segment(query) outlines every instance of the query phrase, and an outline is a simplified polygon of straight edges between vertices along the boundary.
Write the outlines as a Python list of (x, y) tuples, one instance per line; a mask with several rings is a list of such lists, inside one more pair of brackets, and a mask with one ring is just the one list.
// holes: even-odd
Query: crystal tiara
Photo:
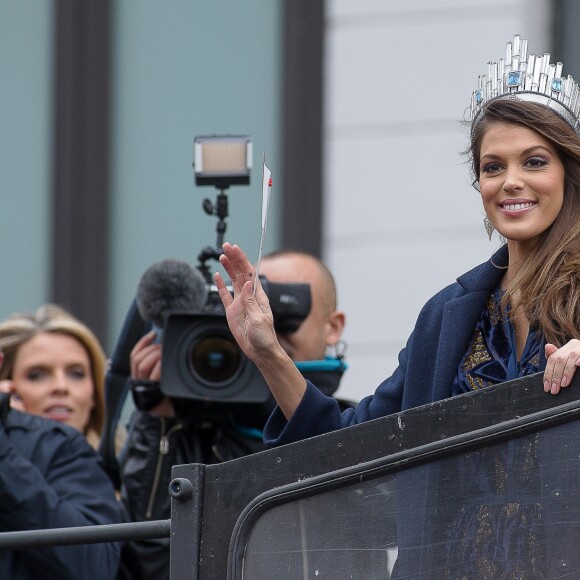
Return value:
[(562, 63), (550, 64), (550, 54), (546, 53), (542, 56), (528, 55), (527, 39), (521, 39), (519, 35), (515, 35), (513, 42), (508, 42), (506, 48), (506, 57), (498, 62), (488, 62), (487, 75), (478, 76), (478, 88), (473, 91), (471, 99), (471, 121), (474, 128), (478, 116), (481, 112), (485, 103), (497, 98), (514, 98), (537, 103), (549, 108), (558, 114), (579, 134), (580, 92), (577, 82), (569, 74), (566, 78), (562, 76)]

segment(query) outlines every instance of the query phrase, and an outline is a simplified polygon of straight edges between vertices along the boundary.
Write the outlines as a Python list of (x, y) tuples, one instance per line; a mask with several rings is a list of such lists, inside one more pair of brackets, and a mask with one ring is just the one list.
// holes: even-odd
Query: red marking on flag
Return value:
[(269, 187), (272, 187), (272, 178), (270, 178), (268, 184)]

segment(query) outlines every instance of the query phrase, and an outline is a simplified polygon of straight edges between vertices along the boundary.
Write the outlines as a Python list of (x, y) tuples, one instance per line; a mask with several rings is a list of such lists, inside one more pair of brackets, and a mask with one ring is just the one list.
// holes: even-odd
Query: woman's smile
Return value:
[(511, 200), (500, 203), (500, 207), (506, 215), (512, 215), (517, 216), (522, 215), (526, 212), (537, 206), (538, 205), (534, 202), (523, 200)]

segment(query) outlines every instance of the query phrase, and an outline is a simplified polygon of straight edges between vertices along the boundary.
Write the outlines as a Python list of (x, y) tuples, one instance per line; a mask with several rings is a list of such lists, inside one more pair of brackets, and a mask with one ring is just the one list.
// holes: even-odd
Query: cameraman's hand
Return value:
[[(303, 397), (306, 389), (306, 382), (295, 365), (278, 342), (273, 324), (273, 317), (267, 297), (256, 274), (255, 269), (243, 251), (236, 245), (225, 243), (222, 247), (224, 252), (220, 257), (220, 262), (230, 278), (234, 292), (233, 298), (219, 272), (213, 275), (223, 304), (226, 310), (226, 317), (232, 334), (247, 357), (254, 362), (261, 372), (286, 418), (290, 420)], [(256, 285), (254, 294), (252, 293), (254, 281)]]
[(132, 378), (149, 380), (154, 381), (160, 381), (161, 375), (161, 345), (154, 342), (156, 335), (155, 331), (150, 331), (137, 342), (131, 352), (130, 357), (130, 366)]
[[(131, 377), (134, 379), (141, 379), (159, 382), (161, 377), (161, 345), (154, 342), (156, 337), (155, 331), (151, 331), (142, 337), (135, 345), (130, 354), (130, 361)], [(153, 415), (168, 417), (175, 417), (175, 412), (172, 401), (169, 397), (164, 397), (161, 402), (147, 412)]]

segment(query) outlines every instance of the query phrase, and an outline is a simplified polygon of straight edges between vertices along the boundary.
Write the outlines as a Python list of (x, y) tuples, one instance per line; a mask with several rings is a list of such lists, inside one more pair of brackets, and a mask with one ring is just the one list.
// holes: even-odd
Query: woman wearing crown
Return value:
[[(259, 285), (253, 294), (254, 268), (238, 245), (225, 244), (221, 261), (234, 286), (234, 298), (230, 295), (220, 274), (215, 276), (232, 332), (247, 356), (254, 361), (263, 374), (278, 403), (263, 432), (267, 444), (280, 445), (537, 372), (544, 372), (544, 390), (552, 395), (569, 386), (580, 360), (580, 124), (580, 90), (571, 77), (562, 78), (562, 64), (550, 65), (548, 55), (528, 55), (527, 42), (518, 36), (507, 46), (506, 59), (489, 65), (471, 99), (471, 135), (469, 151), (475, 185), (481, 193), (488, 235), (495, 229), (507, 242), (488, 261), (465, 274), (431, 298), (420, 313), (414, 330), (399, 357), (399, 367), (373, 394), (360, 401), (356, 408), (340, 412), (335, 401), (326, 397), (302, 378), (277, 342), (267, 299)], [(469, 488), (478, 500), (460, 508), (446, 529), (439, 528), (442, 549), (436, 554), (438, 577), (493, 578), (553, 578), (562, 560), (547, 562), (537, 523), (544, 517), (537, 498), (539, 482), (522, 476), (511, 480), (525, 498), (510, 509), (501, 504), (485, 511), (485, 522), (481, 516), (485, 495), (496, 483), (477, 470), (477, 459), (467, 457), (456, 485)], [(526, 456), (496, 458), (519, 475), (537, 458), (538, 448), (531, 448)], [(511, 529), (529, 529), (528, 538), (517, 546), (490, 540), (498, 528), (509, 538)], [(404, 568), (400, 576), (417, 577)], [(493, 562), (506, 561), (506, 569)]]

